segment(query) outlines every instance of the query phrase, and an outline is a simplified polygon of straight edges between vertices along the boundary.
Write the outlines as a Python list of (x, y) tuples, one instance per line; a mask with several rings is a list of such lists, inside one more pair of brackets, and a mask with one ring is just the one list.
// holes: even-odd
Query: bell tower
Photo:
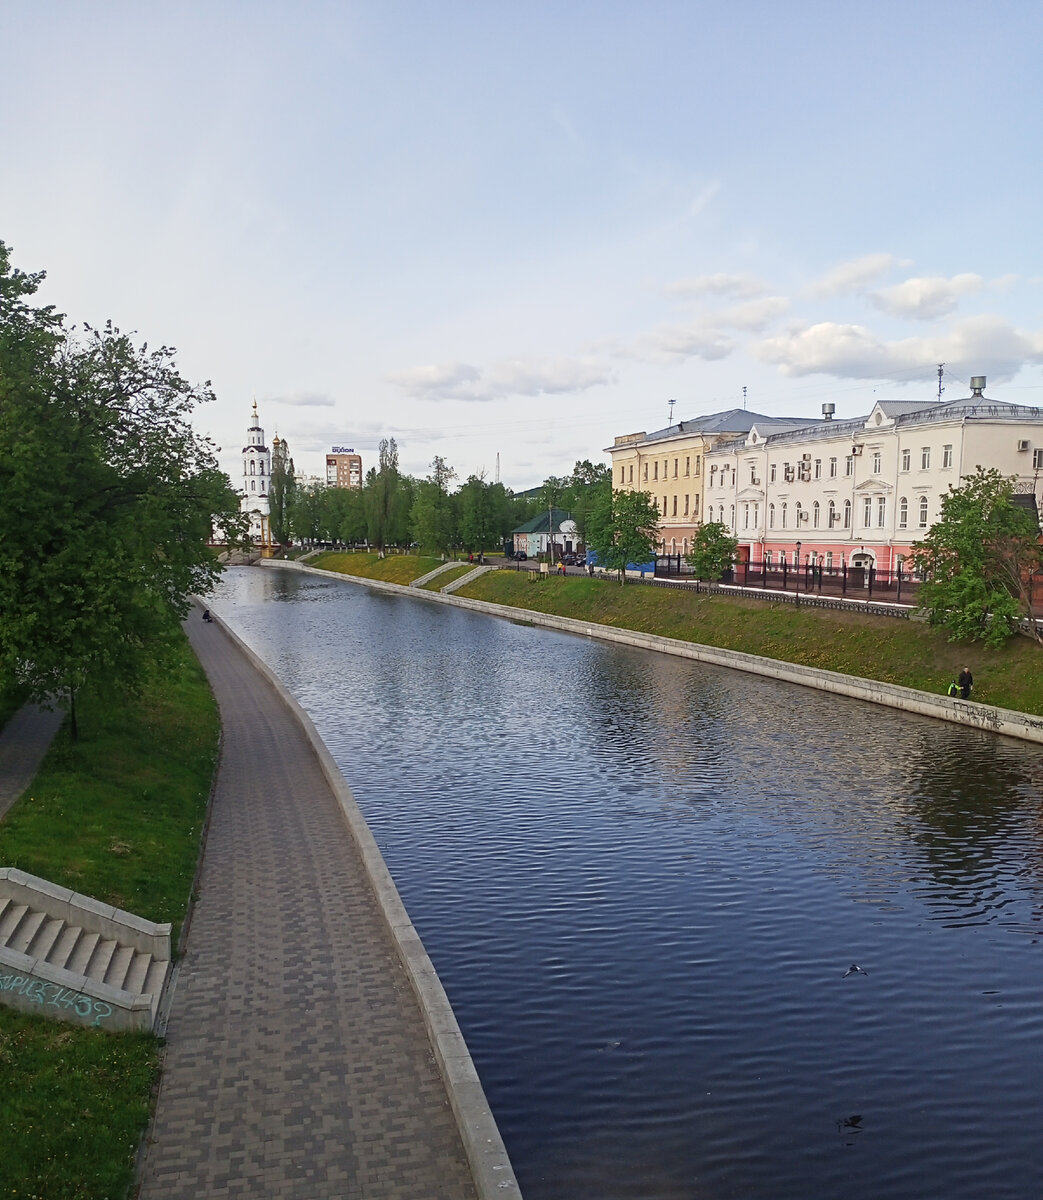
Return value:
[(271, 452), (265, 443), (264, 432), (260, 424), (256, 400), (253, 405), (245, 446), (242, 452), (243, 470), (241, 496), (241, 510), (250, 516), (250, 536), (259, 543), (265, 539), (267, 522), (269, 514), (269, 490), (271, 470)]

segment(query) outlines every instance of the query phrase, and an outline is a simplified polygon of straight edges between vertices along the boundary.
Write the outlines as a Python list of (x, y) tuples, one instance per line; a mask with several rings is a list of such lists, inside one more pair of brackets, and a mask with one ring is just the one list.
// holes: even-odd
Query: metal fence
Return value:
[[(715, 583), (737, 585), (745, 589), (759, 589), (798, 595), (849, 598), (855, 600), (874, 600), (905, 605), (916, 605), (919, 583), (907, 570), (888, 571), (846, 564), (839, 567), (828, 567), (821, 563), (802, 563), (799, 567), (784, 562), (747, 560), (738, 563)], [(655, 574), (656, 580), (674, 580), (694, 586), (698, 583), (682, 555), (661, 555), (656, 559)]]

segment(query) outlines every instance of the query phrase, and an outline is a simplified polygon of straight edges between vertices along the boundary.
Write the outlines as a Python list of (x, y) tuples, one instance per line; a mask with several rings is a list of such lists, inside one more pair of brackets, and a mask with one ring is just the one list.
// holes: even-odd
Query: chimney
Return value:
[(971, 376), (970, 383), (972, 391), (972, 398), (981, 398), (984, 389), (986, 385), (986, 376)]

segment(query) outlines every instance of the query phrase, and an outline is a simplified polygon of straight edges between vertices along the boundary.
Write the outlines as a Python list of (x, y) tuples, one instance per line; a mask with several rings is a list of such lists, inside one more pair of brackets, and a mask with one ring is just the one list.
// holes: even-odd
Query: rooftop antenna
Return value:
[(500, 483), (500, 455), (497, 451), (496, 460), (495, 483), (498, 484)]
[(670, 399), (668, 402), (668, 425), (673, 425), (673, 415), (674, 407), (677, 403), (676, 399)]
[(743, 410), (746, 411), (747, 401), (747, 387), (744, 385), (742, 389), (743, 395)]
[(937, 397), (939, 402), (941, 401), (942, 395), (945, 389), (942, 383), (944, 368), (944, 363), (940, 363), (937, 367), (938, 386)]

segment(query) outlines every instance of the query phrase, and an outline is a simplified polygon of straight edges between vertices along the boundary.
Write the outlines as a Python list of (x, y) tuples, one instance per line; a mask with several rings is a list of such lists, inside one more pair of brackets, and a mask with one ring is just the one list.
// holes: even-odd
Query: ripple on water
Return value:
[[(213, 606), (270, 662), (307, 709), (349, 780), (451, 998), (529, 1200), (724, 1197), (967, 1200), (1035, 1195), (1043, 1172), (1043, 1145), (1038, 1138), (1041, 953), (1040, 759), (1033, 747), (760, 679), (334, 583), (256, 569), (229, 573)], [(852, 961), (869, 971), (842, 978)]]

